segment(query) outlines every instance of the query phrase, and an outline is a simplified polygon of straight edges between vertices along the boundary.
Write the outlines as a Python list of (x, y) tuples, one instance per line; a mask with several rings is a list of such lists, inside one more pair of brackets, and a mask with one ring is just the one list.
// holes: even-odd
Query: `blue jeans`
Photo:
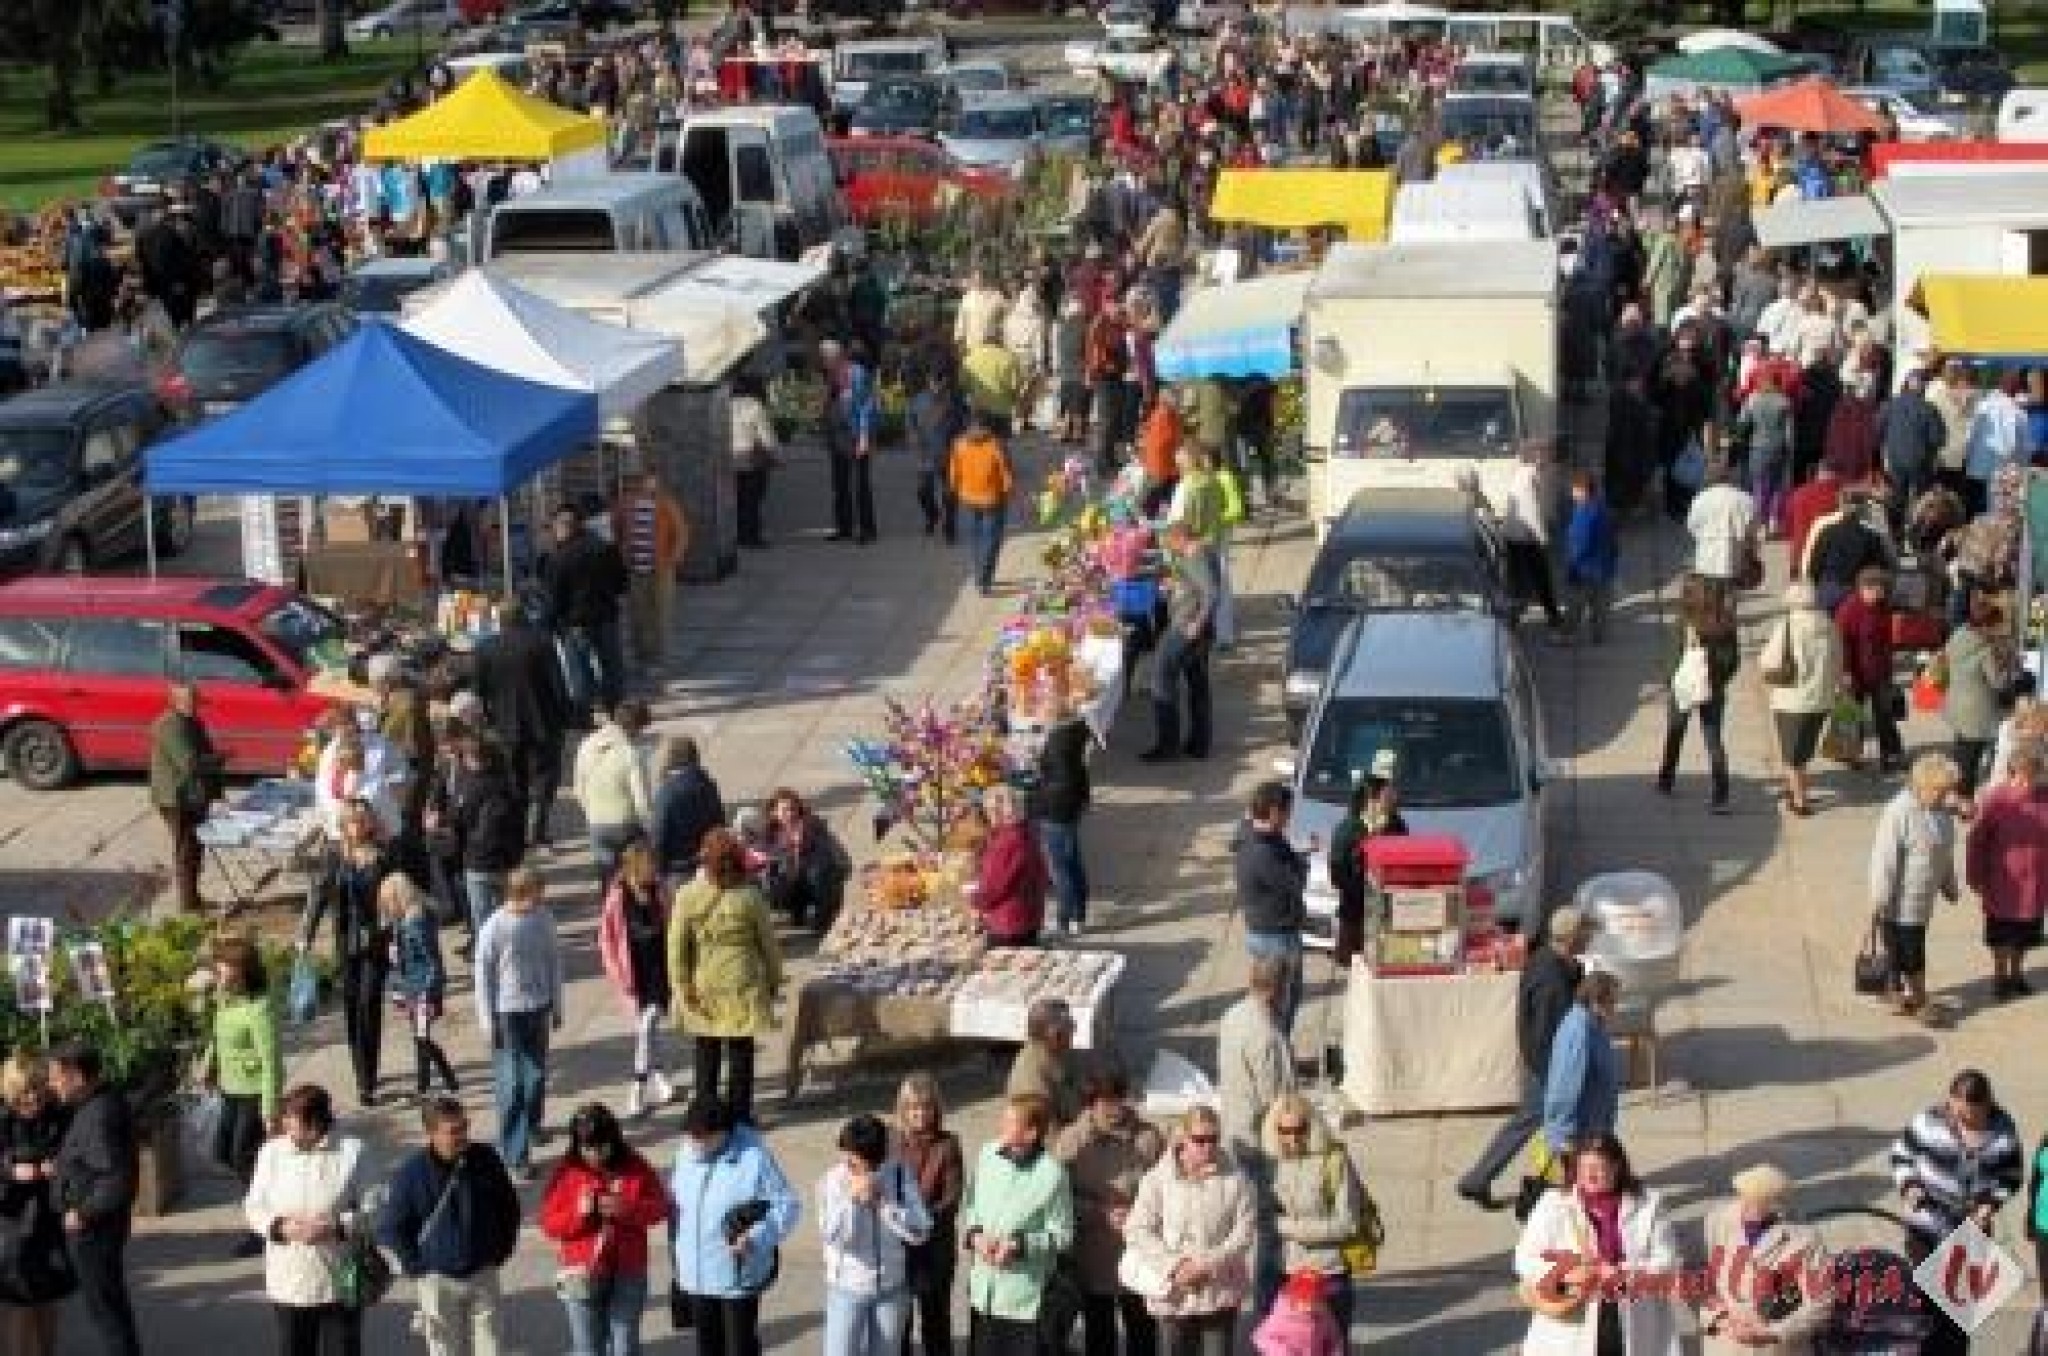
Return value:
[(640, 1328), (648, 1291), (647, 1276), (614, 1277), (596, 1302), (562, 1302), (569, 1324), (572, 1356), (641, 1356)]
[(1304, 954), (1302, 941), (1298, 933), (1264, 932), (1249, 931), (1247, 935), (1247, 949), (1252, 958), (1279, 957), (1290, 961), (1288, 977), (1283, 992), (1278, 1020), (1282, 1031), (1291, 1038), (1297, 1013), (1301, 1004)]
[(564, 635), (571, 653), (587, 675), (589, 686), (585, 689), (594, 705), (605, 711), (612, 711), (625, 694), (625, 675), (620, 623), (613, 621), (591, 625), (565, 628)]
[(589, 825), (588, 831), (593, 861), (599, 873), (600, 898), (608, 890), (613, 877), (616, 873), (625, 847), (636, 838), (644, 836), (642, 829), (636, 824), (604, 825)]
[(963, 505), (962, 510), (966, 517), (970, 550), (973, 562), (977, 587), (985, 593), (992, 588), (1005, 530), (1005, 512), (1002, 507), (980, 508)]
[(877, 1296), (859, 1295), (828, 1286), (826, 1294), (822, 1356), (898, 1356), (909, 1315), (910, 1295), (904, 1290)]
[(499, 1127), (499, 1150), (506, 1163), (513, 1167), (530, 1166), (533, 1140), (543, 1121), (551, 1014), (547, 1008), (533, 1012), (497, 1013), (493, 1058), (494, 1095)]
[(484, 872), (465, 870), (462, 875), (469, 911), (472, 936), (479, 934), (488, 918), (504, 903), (505, 872)]
[(1048, 862), (1051, 880), (1058, 903), (1057, 919), (1062, 923), (1085, 924), (1089, 885), (1080, 844), (1078, 821), (1069, 824), (1040, 819), (1038, 827)]

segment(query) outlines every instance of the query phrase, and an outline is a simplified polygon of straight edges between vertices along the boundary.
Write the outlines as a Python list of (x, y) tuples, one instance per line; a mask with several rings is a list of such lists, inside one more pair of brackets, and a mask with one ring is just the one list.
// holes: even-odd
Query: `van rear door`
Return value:
[(734, 200), (729, 132), (733, 130), (721, 125), (690, 125), (684, 130), (679, 167), (700, 195), (715, 239), (723, 240), (728, 233)]
[(784, 198), (769, 137), (764, 129), (753, 127), (732, 127), (729, 140), (732, 156), (737, 251), (746, 257), (795, 259), (800, 252), (796, 247), (794, 224), (781, 209)]

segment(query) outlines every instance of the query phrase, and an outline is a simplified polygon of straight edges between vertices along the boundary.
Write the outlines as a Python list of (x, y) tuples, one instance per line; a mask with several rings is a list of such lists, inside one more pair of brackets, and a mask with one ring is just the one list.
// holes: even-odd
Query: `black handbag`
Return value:
[(1879, 915), (1873, 914), (1862, 945), (1854, 960), (1853, 977), (1855, 993), (1881, 996), (1891, 991), (1894, 978), (1894, 960), (1885, 942)]
[(673, 1331), (679, 1332), (691, 1331), (694, 1327), (694, 1315), (691, 1297), (682, 1288), (679, 1283), (672, 1280), (669, 1290), (668, 1300), (669, 1314)]
[(1085, 1298), (1079, 1285), (1071, 1273), (1067, 1259), (1061, 1258), (1048, 1273), (1041, 1296), (1037, 1323), (1041, 1350), (1058, 1353), (1066, 1352), (1085, 1307)]
[(1543, 1195), (1554, 1185), (1544, 1177), (1532, 1174), (1522, 1177), (1513, 1206), (1513, 1215), (1519, 1223), (1526, 1223)]

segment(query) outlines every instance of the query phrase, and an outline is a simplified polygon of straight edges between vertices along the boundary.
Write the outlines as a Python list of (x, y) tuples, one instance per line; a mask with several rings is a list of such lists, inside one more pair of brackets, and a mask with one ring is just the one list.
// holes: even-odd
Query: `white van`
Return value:
[(749, 257), (796, 260), (808, 249), (831, 242), (847, 220), (821, 122), (810, 108), (791, 105), (761, 105), (708, 110), (657, 129), (649, 167), (658, 172), (683, 175), (704, 203), (714, 239)]
[(703, 201), (688, 180), (670, 173), (612, 173), (560, 181), (532, 194), (508, 200), (492, 209), (482, 228), (478, 263), (512, 254), (551, 253), (629, 253), (714, 249), (714, 237)]
[(2048, 88), (2031, 87), (2015, 87), (2004, 95), (1999, 106), (1996, 122), (1996, 140), (2004, 142), (2048, 142)]
[(1527, 238), (1544, 239), (1558, 234), (1555, 216), (1556, 191), (1550, 168), (1542, 161), (1520, 160), (1466, 160), (1439, 167), (1433, 182), (1450, 184), (1507, 183), (1515, 185), (1527, 200), (1531, 216), (1532, 234)]
[(1387, 239), (1393, 245), (1457, 241), (1528, 241), (1542, 238), (1538, 214), (1521, 185), (1509, 181), (1481, 179), (1449, 180), (1441, 179), (1403, 184), (1396, 194)]
[(880, 76), (935, 75), (942, 73), (952, 58), (946, 39), (937, 36), (907, 37), (852, 40), (839, 43), (833, 51), (832, 98), (835, 107), (849, 111), (861, 102), (870, 80)]
[(1448, 93), (1463, 95), (1503, 95), (1535, 98), (1538, 93), (1534, 68), (1530, 56), (1516, 52), (1494, 51), (1473, 51), (1458, 60), (1452, 70)]

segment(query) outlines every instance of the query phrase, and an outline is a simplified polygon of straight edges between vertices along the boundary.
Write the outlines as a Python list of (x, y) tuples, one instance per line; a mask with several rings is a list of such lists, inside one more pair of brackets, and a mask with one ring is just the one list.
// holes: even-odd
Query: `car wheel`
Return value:
[(77, 536), (69, 536), (64, 539), (57, 556), (57, 569), (64, 574), (81, 574), (86, 572), (90, 565), (90, 553), (84, 539)]
[(78, 758), (66, 734), (56, 725), (46, 720), (30, 719), (16, 725), (6, 734), (3, 746), (6, 764), (13, 778), (20, 784), (33, 790), (44, 791), (60, 789), (75, 780), (80, 770)]
[(190, 547), (196, 531), (196, 514), (193, 502), (185, 497), (171, 500), (160, 516), (157, 535), (158, 549), (165, 558), (179, 557)]
[(392, 28), (387, 24), (378, 24), (372, 30), (371, 36), (375, 40), (381, 40), (388, 41), (394, 36)]

